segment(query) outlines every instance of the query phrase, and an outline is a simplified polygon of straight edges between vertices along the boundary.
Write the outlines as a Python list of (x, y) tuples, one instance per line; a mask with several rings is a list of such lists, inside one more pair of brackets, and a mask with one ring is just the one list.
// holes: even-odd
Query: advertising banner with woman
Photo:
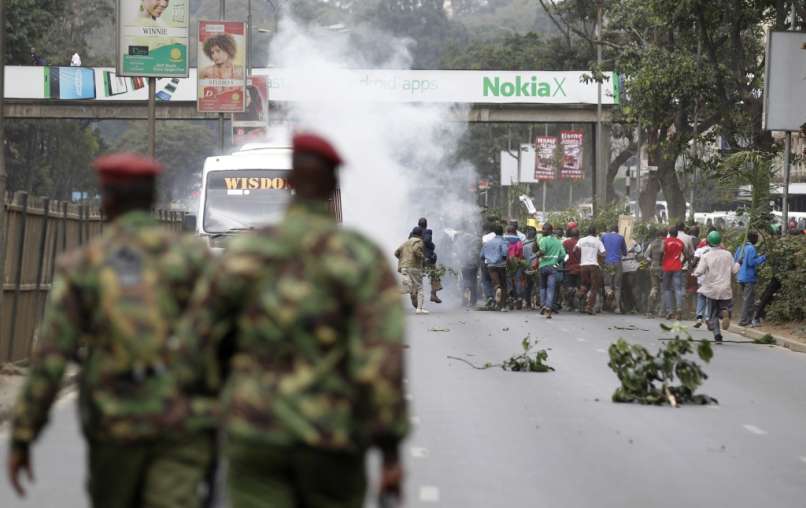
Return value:
[(534, 176), (537, 181), (552, 180), (556, 179), (556, 160), (557, 136), (538, 136), (535, 141), (535, 151), (536, 151)]
[(188, 27), (189, 21), (188, 0), (117, 0), (118, 33), (117, 54), (117, 76), (159, 77), (188, 77)]
[(236, 146), (252, 142), (257, 142), (265, 140), (267, 134), (268, 120), (268, 81), (267, 76), (259, 76), (253, 75), (247, 79), (245, 99), (246, 101), (244, 113), (234, 113), (232, 121), (232, 144)]
[(582, 167), (582, 161), (583, 141), (584, 135), (582, 131), (561, 131), (561, 143), (563, 150), (563, 159), (560, 177), (571, 179), (580, 179), (584, 178), (584, 171)]
[(197, 56), (198, 68), (198, 80), (197, 111), (202, 112), (211, 112), (226, 113), (245, 112), (245, 44), (246, 24), (242, 22), (222, 21), (199, 21), (199, 39)]

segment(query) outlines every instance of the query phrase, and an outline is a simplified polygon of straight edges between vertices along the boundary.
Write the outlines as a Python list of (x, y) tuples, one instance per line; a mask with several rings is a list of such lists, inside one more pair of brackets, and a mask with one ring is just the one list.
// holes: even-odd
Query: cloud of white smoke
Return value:
[[(277, 66), (294, 72), (294, 82), (303, 88), (294, 92), (310, 99), (288, 104), (293, 129), (312, 130), (329, 137), (346, 160), (341, 179), (344, 221), (379, 242), (388, 254), (405, 240), (420, 216), (428, 217), (442, 262), (451, 264), (450, 242), (443, 232), (447, 228), (468, 230), (477, 226), (479, 213), (469, 189), (475, 182), (475, 171), (469, 164), (453, 162), (457, 146), (466, 127), (464, 123), (451, 121), (455, 116), (450, 105), (377, 102), (377, 92), (370, 87), (356, 87), (346, 76), (348, 69), (407, 68), (410, 62), (406, 41), (373, 34), (374, 45), (365, 51), (354, 42), (359, 38), (320, 29), (308, 29), (286, 18), (272, 44), (270, 61)], [(377, 54), (380, 46), (389, 53), (383, 62), (371, 61), (364, 55)]]

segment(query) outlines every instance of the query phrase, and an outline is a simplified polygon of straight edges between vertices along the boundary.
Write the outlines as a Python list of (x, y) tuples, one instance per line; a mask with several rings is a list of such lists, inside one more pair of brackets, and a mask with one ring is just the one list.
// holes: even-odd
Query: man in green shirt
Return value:
[(539, 242), (540, 258), (539, 270), (540, 276), (540, 293), (542, 309), (540, 313), (546, 315), (546, 319), (551, 319), (553, 305), (556, 285), (556, 270), (559, 264), (565, 260), (566, 253), (561, 241), (553, 235), (553, 226), (549, 223), (545, 223), (542, 229), (543, 235)]

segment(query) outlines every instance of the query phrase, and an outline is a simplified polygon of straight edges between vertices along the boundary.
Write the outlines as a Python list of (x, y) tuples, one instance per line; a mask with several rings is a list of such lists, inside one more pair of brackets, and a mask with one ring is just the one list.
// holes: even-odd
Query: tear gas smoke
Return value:
[[(287, 17), (272, 44), (271, 60), (274, 65), (293, 71), (303, 90), (295, 90), (311, 100), (289, 103), (289, 120), (294, 129), (311, 130), (329, 137), (347, 162), (341, 174), (341, 185), (344, 221), (379, 242), (390, 255), (406, 238), (419, 217), (427, 217), (437, 245), (440, 262), (458, 269), (458, 263), (451, 261), (450, 235), (445, 230), (477, 231), (479, 211), (469, 190), (476, 181), (475, 170), (469, 164), (455, 162), (456, 147), (466, 128), (464, 123), (451, 121), (453, 106), (440, 104), (420, 104), (377, 102), (377, 92), (370, 87), (357, 87), (354, 80), (348, 79), (349, 69), (408, 68), (411, 61), (405, 41), (374, 32), (370, 39), (372, 47), (364, 51), (356, 37), (303, 27)], [(371, 61), (367, 55), (377, 55), (379, 47), (386, 48), (387, 53), (383, 61)]]

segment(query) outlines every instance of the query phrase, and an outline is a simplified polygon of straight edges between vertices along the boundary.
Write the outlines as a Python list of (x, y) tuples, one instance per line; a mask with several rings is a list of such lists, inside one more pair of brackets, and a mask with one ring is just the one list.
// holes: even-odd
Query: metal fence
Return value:
[[(57, 255), (84, 244), (104, 230), (104, 219), (100, 209), (86, 205), (79, 205), (31, 196), (23, 192), (6, 195), (0, 210), (0, 232), (4, 233), (0, 247), (0, 352), (0, 362), (24, 360), (30, 356), (37, 327), (41, 319), (53, 276)], [(172, 230), (181, 231), (184, 212), (157, 210), (154, 214)]]

